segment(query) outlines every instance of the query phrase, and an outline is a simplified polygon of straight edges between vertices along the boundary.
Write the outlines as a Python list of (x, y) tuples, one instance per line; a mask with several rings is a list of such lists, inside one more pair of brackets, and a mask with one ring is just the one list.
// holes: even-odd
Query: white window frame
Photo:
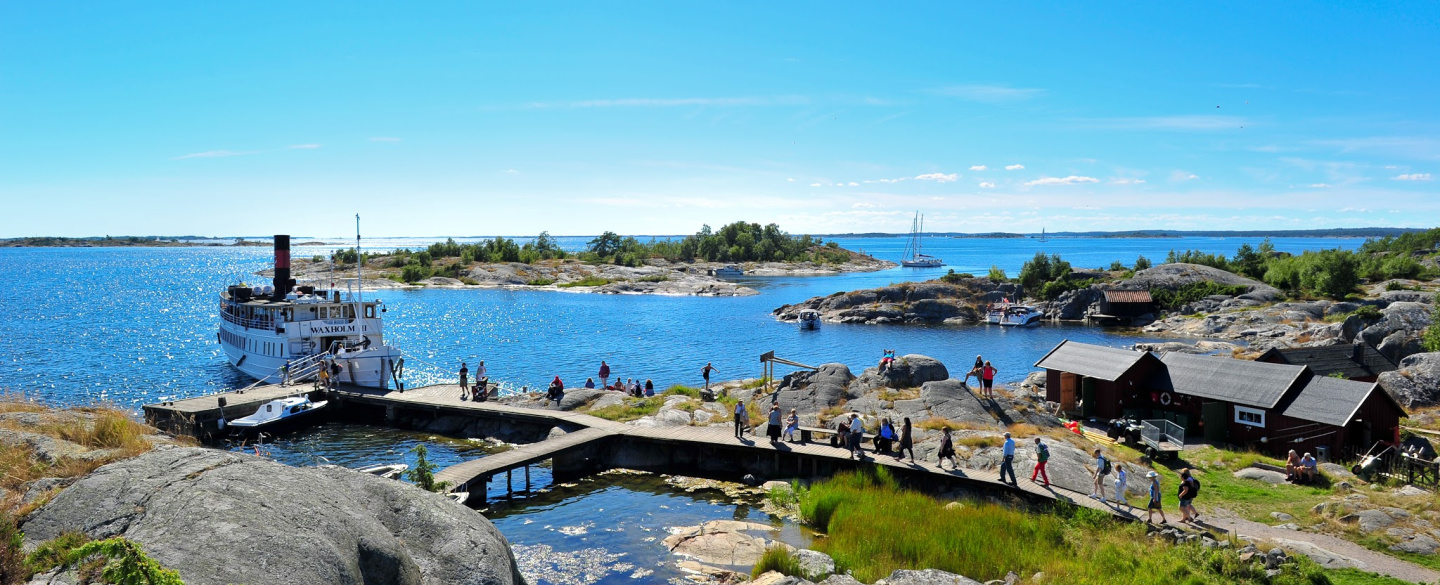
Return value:
[[(1234, 422), (1236, 423), (1259, 428), (1264, 428), (1265, 424), (1266, 414), (1264, 410), (1249, 408), (1236, 405), (1234, 408)], [(1241, 415), (1242, 413), (1255, 415), (1259, 419), (1258, 423), (1242, 419)]]

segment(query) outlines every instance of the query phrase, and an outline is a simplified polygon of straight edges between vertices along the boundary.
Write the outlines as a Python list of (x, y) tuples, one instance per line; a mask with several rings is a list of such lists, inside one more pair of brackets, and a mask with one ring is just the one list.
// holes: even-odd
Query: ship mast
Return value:
[(360, 216), (357, 212), (356, 217), (356, 228), (357, 232), (356, 241), (357, 263), (357, 284), (356, 288), (357, 302), (357, 320), (358, 320), (360, 307), (363, 303), (363, 264), (361, 252)]

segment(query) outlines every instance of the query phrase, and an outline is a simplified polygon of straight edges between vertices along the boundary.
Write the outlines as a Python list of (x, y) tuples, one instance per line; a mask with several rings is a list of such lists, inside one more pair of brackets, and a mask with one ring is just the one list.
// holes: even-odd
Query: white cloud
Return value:
[(857, 202), (852, 204), (852, 208), (856, 209), (869, 208), (873, 208), (878, 207), (878, 204), (869, 202)]
[(817, 182), (815, 183), (810, 184), (811, 187), (819, 187), (823, 186), (822, 183)]
[(847, 183), (847, 186), (857, 186), (860, 184), (856, 182), (851, 182)]
[(959, 175), (955, 173), (946, 174), (942, 173), (929, 173), (916, 176), (915, 180), (932, 180), (941, 183), (955, 182), (958, 179)]
[(1111, 179), (1110, 184), (1119, 185), (1125, 185), (1142, 184), (1146, 182), (1146, 181), (1142, 179), (1122, 178)]
[(1227, 129), (1237, 129), (1248, 124), (1244, 117), (1220, 115), (1180, 115), (1171, 116), (1136, 117), (1076, 120), (1076, 124), (1083, 128), (1125, 130), (1165, 130), (1188, 131), (1209, 131)]
[(1078, 176), (1073, 175), (1061, 178), (1049, 177), (1044, 177), (1025, 183), (1026, 186), (1061, 185), (1070, 185), (1086, 183), (1099, 183), (1098, 179), (1092, 177)]
[(995, 183), (986, 181), (979, 182), (979, 188), (984, 188), (986, 189), (995, 188)]
[(371, 137), (369, 140), (372, 142), (399, 142), (403, 139), (395, 137)]
[(1009, 171), (1020, 170), (1025, 169), (1025, 166), (1021, 164), (1013, 164), (1005, 166), (1005, 170)]
[(1367, 208), (1359, 208), (1348, 207), (1338, 210), (1343, 213), (1345, 212), (1360, 213), (1369, 213), (1371, 210)]
[(289, 149), (315, 149), (322, 148), (320, 144), (312, 144), (302, 144), (292, 145), (285, 148)]
[(1193, 180), (1200, 178), (1196, 175), (1185, 171), (1177, 170), (1172, 172), (1170, 177), (1171, 181), (1178, 182)]
[(879, 183), (884, 184), (897, 183), (906, 180), (906, 179), (902, 177), (900, 178), (883, 179), (871, 180), (865, 180), (861, 182), (867, 184), (872, 184)]
[(1026, 100), (1042, 94), (1047, 90), (1035, 88), (1016, 88), (999, 85), (956, 85), (937, 89), (932, 92), (940, 95), (988, 103), (1000, 103)]
[(987, 170), (987, 165), (973, 165), (969, 167), (969, 170), (974, 171), (983, 171)]
[(561, 102), (533, 102), (525, 106), (534, 109), (561, 108), (651, 107), (681, 107), (688, 106), (737, 107), (750, 106), (805, 105), (811, 103), (810, 99), (804, 96), (786, 95), (767, 97), (724, 97), (702, 98), (632, 98), (588, 100)]
[(1409, 174), (1402, 174), (1393, 178), (1394, 180), (1407, 181), (1430, 181), (1433, 176), (1429, 173), (1413, 173)]
[(506, 174), (517, 175), (521, 174), (521, 172), (515, 169), (508, 169), (504, 171), (502, 171)]
[(1387, 169), (1392, 170), (1400, 168), (1396, 165), (1385, 165), (1384, 168)]
[(1328, 188), (1332, 186), (1332, 185), (1325, 183), (1316, 183), (1309, 185), (1312, 188)]
[(786, 181), (789, 182), (794, 182), (797, 181), (793, 178), (787, 178)]
[(241, 151), (219, 150), (212, 150), (182, 155), (172, 158), (172, 160), (179, 160), (197, 158), (214, 158), (239, 156), (254, 154), (258, 151)]

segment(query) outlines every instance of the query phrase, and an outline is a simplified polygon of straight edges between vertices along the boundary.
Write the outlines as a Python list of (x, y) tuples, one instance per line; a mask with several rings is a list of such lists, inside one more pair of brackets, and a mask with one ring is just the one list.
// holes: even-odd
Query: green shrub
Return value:
[(533, 286), (547, 286), (555, 284), (556, 281), (552, 279), (540, 278), (529, 280), (526, 285)]
[(568, 282), (557, 285), (565, 288), (576, 287), (596, 287), (610, 284), (611, 280), (596, 276), (591, 275), (577, 281)]
[(1249, 287), (1241, 285), (1229, 286), (1210, 281), (1200, 281), (1185, 285), (1173, 291), (1165, 288), (1151, 288), (1152, 298), (1159, 307), (1166, 309), (1173, 309), (1202, 299), (1208, 296), (1216, 295), (1237, 296), (1248, 292)]
[(1005, 282), (1009, 280), (1005, 271), (997, 266), (993, 265), (989, 270), (987, 278), (993, 282)]
[[(99, 573), (105, 582), (117, 585), (184, 585), (178, 572), (163, 567), (156, 561), (145, 555), (139, 544), (120, 537), (114, 537), (103, 540), (83, 542), (67, 550), (64, 566), (74, 566), (92, 562), (104, 563)], [(53, 550), (46, 553), (59, 552)]]
[(428, 461), (428, 449), (424, 443), (418, 443), (409, 450), (415, 454), (417, 459), (415, 464), (411, 469), (404, 472), (405, 477), (419, 488), (434, 492), (443, 492), (450, 487), (449, 482), (436, 482), (433, 473), (439, 466)]
[(646, 282), (653, 283), (664, 282), (670, 280), (669, 276), (666, 274), (658, 274), (646, 276), (636, 279), (639, 282)]
[(682, 385), (675, 385), (665, 390), (662, 394), (662, 396), (674, 396), (678, 395), (698, 399), (701, 397), (701, 390), (699, 389)]
[(1150, 260), (1144, 256), (1140, 255), (1135, 262), (1133, 270), (1137, 272), (1139, 271), (1148, 269), (1152, 267)]
[(82, 533), (76, 532), (67, 532), (54, 539), (42, 543), (31, 553), (25, 558), (25, 564), (29, 571), (36, 573), (45, 572), (66, 565), (72, 551), (76, 548), (90, 541), (89, 537)]
[(412, 262), (404, 266), (400, 275), (401, 280), (407, 283), (414, 283), (429, 277), (431, 271), (417, 262)]
[(1048, 256), (1043, 252), (1037, 252), (1033, 258), (1023, 264), (1019, 277), (1020, 284), (1027, 291), (1038, 291), (1042, 284), (1048, 282), (1065, 278), (1072, 270), (1071, 265), (1060, 258), (1058, 254)]
[(804, 570), (797, 556), (792, 549), (782, 545), (772, 545), (767, 547), (761, 558), (752, 569), (752, 578), (757, 577), (767, 572), (775, 571), (788, 576), (793, 576), (812, 581), (822, 580), (826, 575), (817, 575), (811, 574)]
[(951, 268), (947, 273), (940, 278), (940, 281), (951, 284), (959, 284), (963, 282), (967, 279), (972, 279), (975, 277), (970, 273), (957, 273)]

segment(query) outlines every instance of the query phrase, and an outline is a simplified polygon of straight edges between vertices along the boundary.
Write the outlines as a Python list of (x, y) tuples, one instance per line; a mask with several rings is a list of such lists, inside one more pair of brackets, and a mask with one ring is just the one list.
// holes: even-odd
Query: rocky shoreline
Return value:
[[(641, 266), (629, 267), (610, 264), (590, 264), (574, 259), (543, 260), (530, 264), (516, 262), (477, 264), (459, 271), (458, 278), (434, 276), (409, 283), (399, 279), (400, 270), (396, 268), (366, 266), (363, 287), (368, 290), (411, 290), (423, 288), (533, 290), (606, 294), (642, 294), (668, 296), (746, 296), (760, 294), (755, 289), (733, 281), (713, 276), (712, 271), (732, 264), (709, 262), (672, 262), (661, 259), (651, 259)], [(854, 254), (848, 262), (837, 264), (819, 264), (812, 262), (758, 262), (734, 264), (745, 272), (745, 276), (821, 276), (882, 270), (894, 267), (896, 263)], [(357, 271), (353, 264), (337, 265), (327, 257), (320, 260), (295, 258), (292, 267), (294, 276), (298, 281), (341, 282), (356, 279)], [(274, 272), (267, 270), (256, 274), (268, 277)]]
[(1022, 292), (1018, 284), (998, 283), (982, 278), (962, 278), (951, 282), (933, 281), (918, 283), (901, 283), (875, 289), (836, 293), (826, 296), (817, 296), (800, 303), (783, 305), (771, 312), (780, 321), (795, 322), (802, 310), (817, 310), (824, 321), (839, 323), (882, 324), (906, 323), (931, 324), (972, 324), (980, 321), (986, 304), (1020, 296)]

